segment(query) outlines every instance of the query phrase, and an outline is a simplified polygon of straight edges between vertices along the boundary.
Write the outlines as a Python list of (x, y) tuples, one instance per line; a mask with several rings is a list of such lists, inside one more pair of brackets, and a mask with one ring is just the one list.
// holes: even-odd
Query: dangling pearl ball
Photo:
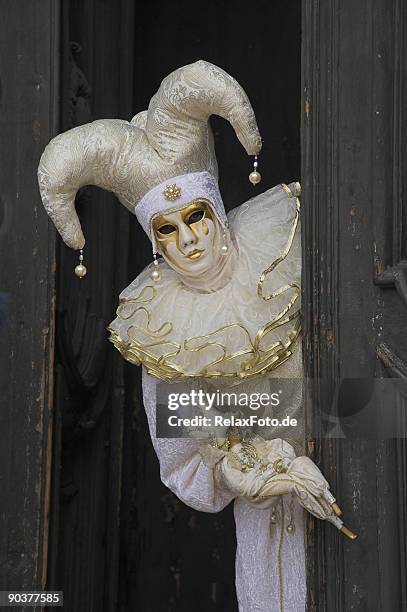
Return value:
[(75, 273), (77, 277), (82, 278), (87, 274), (87, 268), (82, 264), (80, 264), (75, 267)]
[(159, 274), (158, 270), (153, 270), (151, 277), (153, 281), (157, 281), (160, 280), (160, 272)]
[(228, 252), (228, 247), (227, 245), (223, 245), (221, 248), (222, 253), (225, 254)]
[(261, 174), (256, 170), (254, 171), (252, 171), (249, 175), (249, 181), (254, 185), (258, 184), (261, 180)]
[(287, 532), (289, 533), (293, 533), (294, 531), (294, 526), (291, 524), (290, 523), (287, 527)]
[(271, 523), (272, 524), (276, 524), (277, 520), (276, 516), (273, 514), (272, 513), (270, 521)]

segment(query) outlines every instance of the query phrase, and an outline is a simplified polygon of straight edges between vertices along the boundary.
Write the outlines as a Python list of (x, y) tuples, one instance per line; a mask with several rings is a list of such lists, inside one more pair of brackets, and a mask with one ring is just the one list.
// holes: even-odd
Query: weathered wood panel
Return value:
[(392, 343), (398, 355), (407, 357), (406, 310), (394, 289), (386, 292), (375, 284), (378, 275), (401, 258), (406, 206), (403, 200), (405, 142), (400, 139), (405, 121), (401, 94), (405, 80), (405, 8), (398, 0), (318, 1), (304, 0), (303, 5), (303, 172), (304, 258), (304, 326), (308, 375), (315, 378), (314, 393), (308, 408), (309, 415), (314, 417), (314, 433), (317, 437), (316, 456), (328, 477), (344, 511), (347, 522), (360, 536), (356, 542), (347, 541), (328, 526), (311, 524), (310, 545), (310, 610), (405, 610), (405, 546), (399, 546), (406, 534), (401, 527), (399, 499), (405, 499), (405, 467), (399, 441), (380, 439), (381, 424), (386, 418), (386, 412), (361, 414), (351, 427), (342, 419), (343, 432), (348, 439), (318, 439), (329, 422), (367, 404), (372, 387), (371, 378), (383, 376), (376, 350), (385, 340)]
[[(127, 283), (128, 229), (131, 217), (112, 195), (97, 189), (85, 188), (77, 195), (76, 205), (86, 237), (85, 259), (89, 274), (80, 282), (73, 273), (78, 257), (58, 239), (58, 287), (56, 333), (57, 342), (56, 361), (55, 442), (54, 447), (50, 559), (48, 581), (49, 587), (63, 589), (66, 609), (81, 612), (94, 610), (117, 611), (120, 543), (120, 523), (122, 476), (122, 448), (124, 405), (123, 361), (108, 342), (107, 326), (114, 316), (118, 294)], [(62, 44), (61, 120), (59, 132), (101, 117), (131, 117), (132, 112), (134, 7), (132, 2), (71, 1), (63, 3)]]
[(3, 0), (1, 4), (0, 41), (0, 287), (0, 491), (0, 589), (37, 589), (45, 586), (47, 561), (49, 485), (51, 442), (53, 377), (55, 235), (43, 213), (37, 184), (36, 171), (40, 155), (45, 145), (56, 131), (58, 114), (59, 42), (59, 2), (55, 0), (32, 0), (23, 4)]

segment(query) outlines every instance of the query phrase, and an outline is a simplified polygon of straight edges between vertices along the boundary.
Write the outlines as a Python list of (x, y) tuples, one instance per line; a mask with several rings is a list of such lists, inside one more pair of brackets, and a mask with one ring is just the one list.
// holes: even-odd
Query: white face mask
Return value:
[(206, 202), (195, 201), (174, 212), (160, 214), (153, 218), (153, 228), (158, 247), (165, 260), (174, 270), (183, 275), (194, 276), (200, 276), (217, 266), (222, 256), (222, 229), (218, 220)]

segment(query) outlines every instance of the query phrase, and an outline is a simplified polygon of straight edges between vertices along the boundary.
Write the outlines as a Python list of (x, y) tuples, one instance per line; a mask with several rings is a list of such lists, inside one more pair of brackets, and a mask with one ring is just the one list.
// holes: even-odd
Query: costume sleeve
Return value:
[(226, 489), (222, 489), (215, 479), (214, 467), (210, 467), (210, 462), (203, 460), (201, 453), (205, 454), (205, 450), (208, 445), (204, 440), (156, 438), (156, 390), (157, 380), (148, 374), (143, 366), (143, 400), (148, 420), (151, 439), (160, 464), (160, 474), (162, 482), (183, 502), (196, 510), (213, 513), (222, 510), (236, 497)]

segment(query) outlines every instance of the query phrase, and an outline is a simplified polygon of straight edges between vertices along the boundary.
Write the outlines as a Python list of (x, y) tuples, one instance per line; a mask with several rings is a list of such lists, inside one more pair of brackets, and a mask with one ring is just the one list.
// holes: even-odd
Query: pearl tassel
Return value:
[(295, 534), (294, 510), (294, 496), (293, 492), (291, 496), (290, 507), (290, 516), (289, 523), (286, 528), (287, 532), (291, 534)]
[(161, 279), (160, 274), (158, 270), (158, 262), (156, 253), (153, 254), (154, 260), (154, 266), (155, 268), (151, 274), (151, 279), (156, 282), (157, 282)]
[(261, 179), (261, 174), (257, 171), (258, 165), (258, 157), (256, 154), (254, 157), (253, 170), (249, 175), (249, 181), (254, 185), (260, 183)]
[(87, 273), (87, 269), (85, 265), (83, 265), (83, 259), (84, 261), (83, 253), (83, 249), (80, 249), (79, 259), (79, 263), (75, 268), (75, 274), (78, 278), (82, 279)]

